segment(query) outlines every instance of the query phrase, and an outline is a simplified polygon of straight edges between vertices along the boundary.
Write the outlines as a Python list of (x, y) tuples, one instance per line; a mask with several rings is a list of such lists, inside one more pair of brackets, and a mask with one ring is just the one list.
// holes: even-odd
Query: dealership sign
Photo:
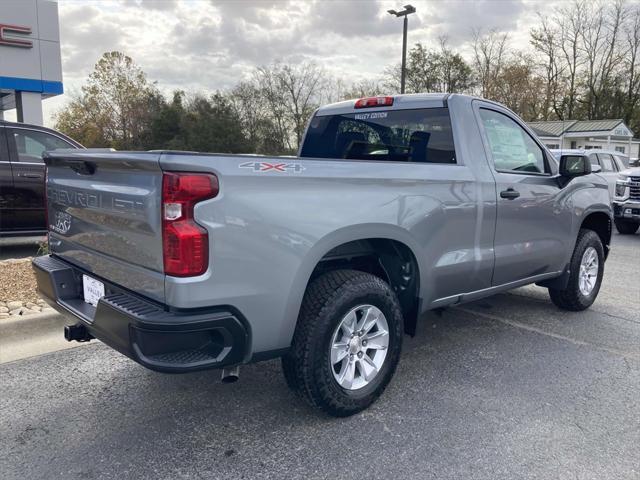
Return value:
[(29, 48), (33, 48), (33, 42), (30, 40), (7, 37), (7, 34), (13, 36), (17, 34), (21, 34), (28, 35), (32, 33), (32, 29), (29, 27), (5, 24), (0, 24), (0, 45), (12, 46), (16, 47)]

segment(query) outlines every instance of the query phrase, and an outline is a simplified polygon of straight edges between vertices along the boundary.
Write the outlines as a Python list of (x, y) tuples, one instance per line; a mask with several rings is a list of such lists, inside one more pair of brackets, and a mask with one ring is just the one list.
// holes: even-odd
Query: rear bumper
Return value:
[(238, 364), (247, 360), (250, 334), (246, 322), (239, 313), (230, 307), (190, 310), (177, 310), (136, 296), (100, 278), (105, 285), (105, 296), (100, 299), (96, 307), (84, 302), (82, 283), (83, 272), (70, 264), (52, 256), (44, 256), (33, 259), (33, 265), (40, 294), (60, 312), (77, 318), (87, 329), (91, 335), (149, 369), (165, 372), (179, 373)]
[(618, 219), (624, 220), (628, 220), (640, 223), (640, 201), (628, 200), (623, 202), (613, 201), (614, 217)]

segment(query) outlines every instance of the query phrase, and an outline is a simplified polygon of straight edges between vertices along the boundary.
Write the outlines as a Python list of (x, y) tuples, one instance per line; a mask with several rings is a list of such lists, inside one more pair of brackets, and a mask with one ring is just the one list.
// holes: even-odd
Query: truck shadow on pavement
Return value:
[[(562, 350), (567, 342), (576, 348), (584, 348), (583, 340), (568, 337), (576, 334), (575, 328), (595, 324), (598, 314), (585, 312), (578, 314), (561, 312), (548, 302), (521, 295), (503, 294), (464, 306), (426, 314), (421, 320), (415, 338), (405, 336), (403, 352), (398, 370), (388, 390), (369, 412), (382, 413), (386, 404), (410, 399), (426, 406), (433, 401), (436, 393), (455, 381), (465, 388), (476, 380), (484, 383), (483, 388), (491, 388), (490, 377), (514, 369), (528, 378), (527, 368), (538, 368), (545, 354), (556, 355), (552, 347)], [(260, 423), (280, 424), (342, 422), (325, 416), (302, 403), (286, 386), (278, 360), (242, 366), (239, 382), (230, 385), (220, 383), (220, 371), (209, 371), (178, 375), (168, 375), (149, 371), (125, 358), (108, 352), (118, 366), (111, 380), (96, 400), (102, 399), (115, 388), (128, 396), (160, 400), (162, 407), (170, 407), (182, 417), (213, 414), (209, 421), (221, 425), (244, 416), (243, 421), (248, 421), (256, 412), (260, 412)], [(147, 400), (140, 405), (147, 411), (154, 405)], [(511, 310), (520, 311), (517, 316)]]
[[(523, 361), (525, 353), (539, 354), (537, 341), (551, 341), (559, 348), (567, 342), (576, 347), (591, 346), (608, 350), (601, 340), (591, 345), (580, 330), (592, 328), (600, 322), (601, 313), (588, 311), (577, 313), (560, 311), (548, 301), (520, 294), (501, 294), (462, 307), (427, 313), (420, 321), (415, 338), (405, 336), (403, 352), (397, 374), (392, 383), (391, 390), (424, 383), (424, 379), (440, 377), (444, 367), (450, 371), (453, 367), (464, 370), (468, 364), (495, 361), (495, 367), (500, 368), (500, 359), (508, 359), (508, 366), (513, 366), (515, 361)], [(220, 372), (216, 370), (177, 375), (168, 375), (149, 371), (114, 353), (114, 359), (119, 365), (119, 383), (128, 383), (129, 374), (137, 378), (135, 388), (151, 389), (153, 394), (163, 392), (163, 404), (169, 397), (179, 402), (190, 400), (197, 402), (204, 400), (203, 409), (215, 409), (218, 402), (226, 406), (230, 403), (241, 409), (261, 409), (285, 415), (290, 422), (299, 414), (301, 419), (305, 419), (312, 409), (304, 407), (287, 388), (281, 373), (280, 361), (276, 360), (243, 366), (239, 381), (234, 384), (222, 384), (219, 380)], [(637, 349), (627, 352), (632, 355), (638, 353)], [(382, 404), (385, 397), (394, 394), (387, 392), (382, 398)]]

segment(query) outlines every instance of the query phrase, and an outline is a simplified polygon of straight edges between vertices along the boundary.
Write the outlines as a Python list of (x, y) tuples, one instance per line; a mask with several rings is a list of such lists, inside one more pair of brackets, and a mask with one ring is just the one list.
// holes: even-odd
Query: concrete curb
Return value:
[(0, 320), (0, 363), (4, 363), (50, 352), (84, 345), (77, 342), (68, 342), (64, 339), (63, 330), (65, 325), (73, 323), (71, 320), (55, 311), (51, 312), (44, 312)]
[(5, 327), (11, 329), (15, 324), (16, 328), (18, 325), (23, 328), (30, 328), (31, 324), (36, 323), (40, 323), (50, 318), (61, 316), (61, 314), (54, 310), (45, 312), (35, 313), (27, 315), (12, 315), (3, 319), (0, 319), (0, 338), (4, 337), (3, 332), (4, 334)]
[(0, 246), (22, 246), (37, 245), (41, 243), (46, 242), (47, 238), (45, 234), (40, 236), (33, 236), (11, 237), (6, 237), (0, 238)]

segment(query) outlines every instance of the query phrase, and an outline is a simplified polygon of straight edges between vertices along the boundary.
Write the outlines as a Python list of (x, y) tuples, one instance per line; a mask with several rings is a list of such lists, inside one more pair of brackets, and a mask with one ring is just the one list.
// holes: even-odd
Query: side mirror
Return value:
[(583, 155), (562, 155), (560, 159), (559, 172), (562, 177), (571, 178), (590, 174), (592, 171), (592, 166), (587, 156)]

